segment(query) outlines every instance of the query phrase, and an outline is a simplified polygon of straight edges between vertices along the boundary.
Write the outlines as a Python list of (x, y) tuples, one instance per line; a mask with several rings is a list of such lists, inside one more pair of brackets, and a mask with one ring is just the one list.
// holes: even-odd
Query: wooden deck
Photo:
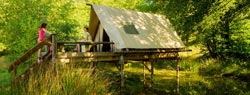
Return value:
[[(151, 74), (151, 83), (153, 83), (154, 66), (157, 60), (160, 59), (176, 60), (178, 61), (175, 61), (177, 66), (176, 67), (177, 75), (175, 76), (179, 77), (179, 73), (178, 75), (179, 69), (178, 60), (180, 60), (178, 56), (178, 52), (185, 52), (190, 50), (176, 49), (124, 49), (117, 51), (112, 48), (110, 48), (109, 52), (105, 52), (100, 49), (97, 48), (99, 48), (105, 44), (108, 44), (112, 46), (113, 42), (57, 42), (55, 38), (55, 33), (48, 38), (35, 46), (22, 56), (18, 59), (13, 62), (9, 67), (9, 72), (13, 72), (14, 78), (14, 80), (19, 79), (27, 78), (34, 68), (37, 68), (42, 65), (54, 63), (80, 63), (91, 62), (95, 64), (99, 62), (110, 62), (115, 63), (116, 66), (120, 75), (120, 83), (121, 92), (124, 85), (124, 65), (127, 61), (131, 60), (140, 61), (143, 65), (145, 70), (148, 70)], [(47, 51), (45, 58), (43, 63), (38, 64), (37, 62), (33, 62), (26, 71), (22, 73), (23, 74), (17, 76), (16, 73), (17, 68), (20, 64), (24, 62), (37, 52), (40, 49), (46, 45), (48, 45), (52, 47), (52, 53)], [(77, 46), (82, 45), (86, 45), (87, 47), (87, 52), (63, 52), (59, 51), (61, 47), (67, 46), (68, 45), (73, 45)], [(147, 62), (150, 62), (150, 68), (148, 67)], [(92, 50), (88, 47), (88, 46), (92, 46)], [(145, 71), (144, 73), (144, 80), (145, 78)], [(40, 69), (36, 69), (34, 70), (38, 70)]]

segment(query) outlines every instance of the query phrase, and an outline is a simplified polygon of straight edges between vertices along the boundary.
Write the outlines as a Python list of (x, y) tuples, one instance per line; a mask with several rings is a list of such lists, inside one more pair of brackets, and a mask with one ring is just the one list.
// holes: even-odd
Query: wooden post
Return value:
[(77, 48), (77, 52), (82, 52), (82, 51), (81, 45), (82, 46), (81, 44), (77, 44), (76, 46)]
[(120, 67), (120, 92), (122, 95), (124, 84), (124, 56), (122, 55), (121, 54), (119, 59)]
[(52, 63), (56, 63), (56, 56), (57, 48), (57, 44), (55, 34), (52, 34), (51, 45), (52, 43)]
[[(145, 65), (143, 65), (143, 77), (144, 75), (143, 82), (145, 88), (146, 84), (146, 79), (145, 76), (146, 78), (145, 69), (146, 68)], [(146, 63), (144, 60), (143, 63), (143, 64), (147, 64)]]
[(151, 60), (150, 58), (151, 66), (151, 89), (153, 89), (153, 79), (154, 71), (155, 57), (154, 55), (151, 55)]
[(179, 95), (179, 70), (180, 66), (179, 65), (179, 60), (177, 56), (176, 63), (176, 94)]
[(145, 71), (146, 67), (145, 64), (146, 66), (146, 61), (142, 61), (143, 67), (143, 82), (144, 90), (143, 88), (145, 94), (146, 92), (146, 86), (147, 88), (146, 79), (146, 72)]
[[(14, 95), (14, 93), (12, 93), (16, 91), (17, 87), (16, 88), (18, 80), (17, 79), (17, 70), (16, 69), (18, 68), (15, 68), (13, 72), (13, 82), (15, 82), (11, 85), (14, 87), (11, 87), (11, 91), (12, 89), (11, 94), (12, 95)], [(15, 93), (15, 94), (16, 94), (17, 93)]]
[(17, 80), (16, 81), (17, 75), (17, 68), (15, 68), (13, 72), (13, 78), (15, 84)]
[(153, 81), (154, 69), (154, 65), (155, 61), (153, 59), (151, 62), (151, 88), (153, 88)]
[(89, 48), (90, 46), (91, 45), (87, 44), (85, 46), (85, 52), (89, 52)]

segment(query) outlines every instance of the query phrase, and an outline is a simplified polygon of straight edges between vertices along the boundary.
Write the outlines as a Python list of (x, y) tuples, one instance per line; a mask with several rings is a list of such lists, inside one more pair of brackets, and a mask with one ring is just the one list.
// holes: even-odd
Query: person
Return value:
[(89, 28), (88, 27), (84, 27), (84, 35), (85, 33), (84, 40), (87, 41), (91, 41), (91, 37), (89, 33)]
[[(42, 23), (39, 30), (38, 41), (38, 43), (42, 42), (45, 38), (46, 37), (45, 32), (46, 34), (46, 29), (47, 23)], [(41, 49), (39, 49), (38, 52), (38, 63), (39, 63), (43, 60), (41, 52)]]
[[(87, 42), (91, 41), (91, 36), (90, 36), (88, 27), (85, 26), (83, 29), (85, 31), (83, 31), (85, 35), (83, 36), (79, 36), (78, 40), (81, 42)], [(88, 49), (87, 51), (85, 45), (82, 45), (78, 44), (77, 47), (77, 51), (80, 52), (84, 52), (88, 51)], [(81, 46), (81, 50), (80, 48)]]

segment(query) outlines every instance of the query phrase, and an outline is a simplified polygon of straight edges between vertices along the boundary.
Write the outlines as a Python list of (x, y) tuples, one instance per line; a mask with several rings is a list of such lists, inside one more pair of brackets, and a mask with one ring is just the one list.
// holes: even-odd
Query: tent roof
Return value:
[(177, 34), (172, 27), (170, 21), (163, 16), (161, 15), (133, 11), (120, 9), (97, 5), (93, 4), (91, 8), (90, 27), (90, 33), (93, 39), (94, 39), (95, 36), (98, 29), (99, 24), (101, 24), (109, 37), (111, 41), (113, 41), (116, 48), (120, 49), (127, 48), (140, 49), (171, 48), (184, 48), (185, 46), (178, 35)]

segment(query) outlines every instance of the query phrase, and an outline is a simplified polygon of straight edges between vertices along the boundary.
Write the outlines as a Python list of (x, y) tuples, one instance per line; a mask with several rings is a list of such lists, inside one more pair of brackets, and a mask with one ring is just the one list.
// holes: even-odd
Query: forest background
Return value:
[[(211, 69), (205, 69), (208, 71), (216, 71), (223, 72), (222, 67), (234, 65), (238, 69), (228, 72), (242, 72), (242, 68), (248, 72), (250, 67), (250, 2), (247, 0), (0, 0), (0, 52), (0, 56), (9, 56), (5, 58), (11, 62), (21, 56), (27, 51), (37, 44), (38, 31), (40, 24), (44, 22), (48, 23), (47, 30), (57, 35), (57, 40), (64, 41), (76, 41), (79, 34), (81, 34), (84, 26), (89, 26), (90, 6), (85, 5), (88, 3), (91, 4), (98, 4), (118, 8), (152, 13), (165, 15), (170, 21), (177, 32), (181, 37), (186, 46), (194, 51), (198, 49), (201, 56), (198, 56), (203, 60), (214, 59), (213, 63), (221, 63), (220, 67), (215, 68), (215, 64), (210, 65)], [(2, 67), (6, 63), (1, 63)], [(185, 65), (181, 68), (185, 70)], [(198, 68), (202, 69), (204, 65)]]

